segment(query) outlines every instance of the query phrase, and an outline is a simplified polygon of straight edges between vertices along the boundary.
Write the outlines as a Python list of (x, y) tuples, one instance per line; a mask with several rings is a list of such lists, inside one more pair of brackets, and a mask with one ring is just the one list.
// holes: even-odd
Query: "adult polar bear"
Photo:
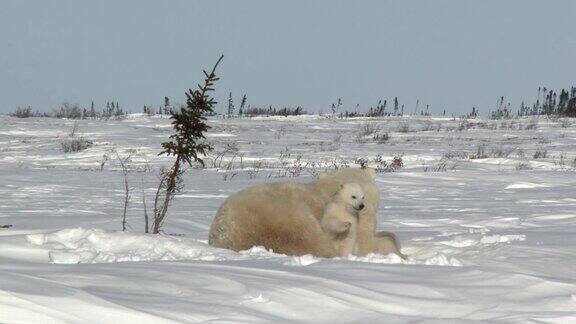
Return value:
[(376, 223), (376, 212), (378, 208), (380, 197), (375, 181), (375, 171), (369, 168), (365, 169), (345, 168), (329, 174), (322, 175), (315, 181), (308, 183), (272, 183), (247, 188), (236, 193), (227, 198), (220, 207), (210, 228), (209, 243), (214, 246), (239, 251), (248, 249), (254, 246), (263, 246), (277, 253), (292, 255), (311, 254), (322, 257), (333, 257), (338, 256), (329, 235), (322, 230), (320, 223), (326, 205), (339, 189), (341, 184), (353, 182), (360, 184), (365, 194), (365, 207), (359, 214), (357, 238), (357, 255), (362, 256), (372, 252), (382, 254), (395, 253), (402, 256), (398, 240), (394, 234), (389, 232), (375, 233)]

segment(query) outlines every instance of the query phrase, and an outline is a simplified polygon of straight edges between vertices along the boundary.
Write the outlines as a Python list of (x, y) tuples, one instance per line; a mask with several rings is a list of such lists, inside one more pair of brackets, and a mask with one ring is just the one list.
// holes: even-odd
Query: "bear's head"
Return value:
[(364, 193), (361, 186), (356, 183), (344, 183), (346, 184), (341, 184), (339, 190), (337, 194), (339, 200), (345, 202), (346, 206), (351, 208), (356, 212), (361, 210), (365, 207), (364, 202)]

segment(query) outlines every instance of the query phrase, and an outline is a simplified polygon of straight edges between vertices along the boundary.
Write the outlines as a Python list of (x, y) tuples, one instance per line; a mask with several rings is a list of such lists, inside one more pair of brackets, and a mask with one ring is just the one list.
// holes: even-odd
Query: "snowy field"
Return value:
[[(324, 323), (355, 322), (373, 323), (418, 322), (576, 323), (576, 120), (527, 119), (503, 121), (426, 118), (398, 118), (334, 120), (316, 116), (238, 119), (211, 119), (208, 140), (216, 146), (204, 169), (190, 169), (185, 176), (185, 189), (170, 208), (163, 236), (143, 235), (143, 192), (150, 210), (161, 166), (168, 166), (171, 159), (157, 156), (161, 145), (172, 133), (168, 119), (132, 115), (124, 120), (81, 120), (74, 136), (92, 142), (92, 146), (78, 153), (63, 153), (62, 144), (69, 140), (75, 121), (38, 118), (22, 119), (0, 116), (0, 226), (13, 225), (0, 230), (0, 323), (242, 323), (273, 322)], [(258, 247), (239, 253), (207, 246), (208, 229), (220, 203), (230, 194), (251, 185), (274, 181), (311, 181), (320, 171), (346, 166), (356, 167), (362, 158), (372, 167), (388, 170), (393, 157), (401, 157), (404, 166), (394, 172), (379, 172), (376, 179), (382, 195), (377, 228), (398, 233), (409, 260), (379, 255), (341, 259), (282, 256)], [(125, 182), (117, 158), (130, 156), (128, 179), (132, 191), (127, 215), (128, 231), (121, 232)]]

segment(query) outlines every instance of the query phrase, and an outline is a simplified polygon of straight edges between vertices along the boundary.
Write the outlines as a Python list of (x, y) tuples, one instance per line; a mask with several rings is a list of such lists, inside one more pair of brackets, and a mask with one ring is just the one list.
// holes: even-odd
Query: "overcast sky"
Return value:
[(523, 99), (534, 101), (539, 86), (556, 89), (576, 84), (576, 1), (479, 0), (399, 1), (315, 1), (303, 0), (219, 1), (160, 1), (0, 0), (0, 112), (12, 111), (18, 106), (31, 105), (34, 109), (50, 110), (65, 101), (86, 106), (93, 100), (100, 107), (108, 100), (118, 101), (122, 107), (141, 112), (143, 104), (159, 106), (166, 95), (176, 102), (184, 102), (184, 92), (202, 78), (202, 69), (211, 67), (222, 52), (226, 56), (218, 72), (222, 79), (216, 84), (219, 109), (223, 109), (231, 90), (237, 103), (245, 92), (251, 105), (302, 106), (309, 111), (329, 111), (331, 103), (342, 97), (345, 108), (352, 109), (358, 104), (363, 111), (376, 104), (379, 98), (391, 100), (396, 95), (410, 112), (419, 98), (422, 107), (429, 103), (433, 111), (464, 112), (477, 105), (482, 113), (494, 107), (499, 96), (507, 96), (515, 106)]

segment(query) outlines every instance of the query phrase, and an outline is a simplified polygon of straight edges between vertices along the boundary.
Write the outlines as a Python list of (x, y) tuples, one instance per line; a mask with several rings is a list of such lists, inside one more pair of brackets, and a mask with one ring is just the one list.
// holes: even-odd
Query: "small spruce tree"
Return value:
[(162, 171), (159, 186), (157, 190), (154, 205), (154, 216), (152, 233), (158, 234), (165, 220), (168, 208), (175, 195), (181, 191), (183, 187), (182, 175), (185, 164), (199, 163), (204, 166), (201, 156), (213, 148), (201, 140), (205, 139), (204, 133), (210, 128), (205, 122), (206, 116), (212, 114), (216, 101), (208, 93), (214, 90), (213, 86), (215, 81), (219, 80), (215, 74), (216, 69), (223, 58), (223, 54), (218, 60), (210, 73), (203, 71), (205, 75), (204, 85), (199, 84), (196, 90), (190, 90), (186, 94), (187, 99), (186, 106), (182, 106), (179, 111), (175, 110), (171, 112), (172, 125), (176, 133), (170, 136), (170, 141), (162, 143), (163, 150), (160, 155), (164, 154), (176, 157), (171, 169)]

